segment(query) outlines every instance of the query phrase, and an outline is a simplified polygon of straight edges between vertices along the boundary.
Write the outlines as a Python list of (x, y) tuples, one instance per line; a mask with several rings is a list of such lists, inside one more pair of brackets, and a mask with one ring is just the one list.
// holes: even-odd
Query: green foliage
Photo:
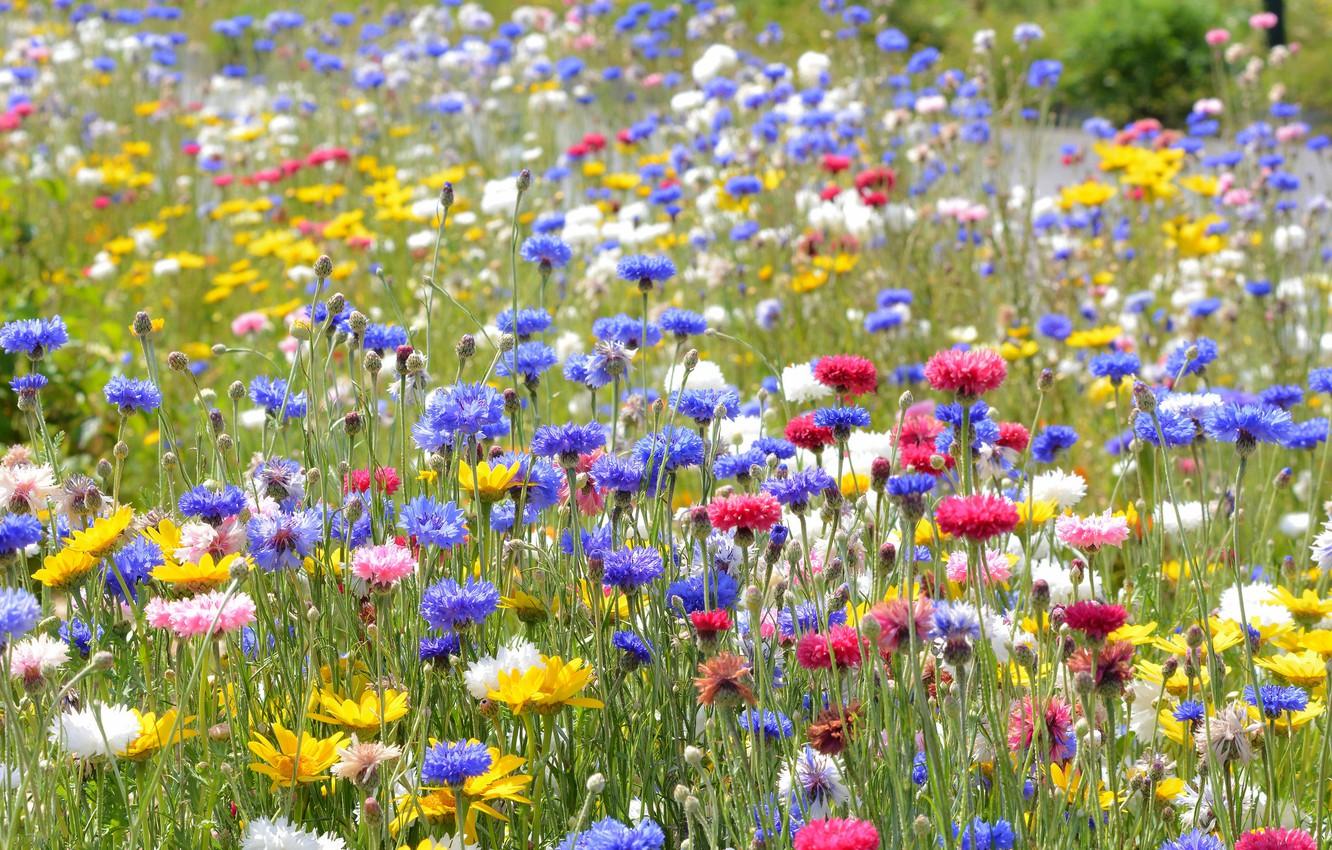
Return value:
[(1120, 122), (1132, 117), (1154, 116), (1169, 123), (1180, 123), (1201, 91), (1207, 89), (1211, 60), (1204, 34), (1221, 19), (1216, 5), (1208, 0), (1118, 0), (1114, 2), (1091, 4), (1069, 15), (1066, 28), (1068, 48), (1065, 58), (1066, 76), (1061, 88), (1069, 100)]

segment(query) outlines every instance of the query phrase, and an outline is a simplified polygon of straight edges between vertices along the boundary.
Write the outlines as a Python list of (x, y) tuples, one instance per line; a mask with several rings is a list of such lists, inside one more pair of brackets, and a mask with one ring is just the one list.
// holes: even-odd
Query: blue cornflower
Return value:
[(671, 407), (680, 414), (694, 420), (699, 426), (706, 426), (713, 421), (718, 410), (721, 410), (725, 419), (732, 419), (739, 414), (739, 396), (737, 391), (729, 386), (718, 389), (698, 389), (688, 388), (671, 393), (670, 400)]
[(1203, 427), (1208, 436), (1220, 442), (1236, 443), (1239, 451), (1246, 452), (1255, 447), (1257, 443), (1279, 443), (1286, 436), (1292, 423), (1290, 414), (1280, 409), (1256, 405), (1244, 405), (1231, 403), (1212, 408), (1205, 417)]
[(1311, 449), (1327, 439), (1329, 434), (1329, 419), (1322, 417), (1317, 417), (1292, 424), (1281, 442), (1284, 447), (1292, 449)]
[[(1187, 446), (1197, 438), (1197, 428), (1191, 419), (1173, 411), (1158, 408), (1155, 422), (1150, 413), (1138, 412), (1134, 418), (1133, 432), (1136, 437), (1154, 446), (1161, 447), (1163, 435), (1166, 448)], [(1157, 428), (1159, 422), (1160, 434)]]
[(631, 255), (622, 258), (617, 265), (616, 274), (621, 280), (638, 284), (643, 291), (651, 290), (654, 284), (662, 283), (676, 275), (676, 266), (670, 258), (662, 255)]
[[(780, 611), (778, 617), (778, 632), (786, 638), (793, 638), (800, 634), (818, 630), (820, 626), (819, 606), (811, 601), (798, 603), (793, 609), (788, 606)], [(843, 624), (846, 618), (845, 609), (829, 610), (826, 623), (828, 627)]]
[(888, 478), (886, 484), (886, 491), (890, 497), (905, 498), (916, 496), (922, 496), (932, 491), (935, 486), (935, 478), (929, 474), (919, 473), (906, 473)]
[(761, 735), (766, 741), (776, 741), (792, 737), (794, 729), (791, 719), (786, 715), (778, 711), (768, 710), (746, 709), (738, 715), (737, 720), (742, 730), (756, 736)]
[(633, 456), (643, 464), (648, 486), (648, 495), (655, 495), (665, 482), (666, 475), (683, 468), (697, 466), (702, 463), (704, 456), (703, 439), (694, 431), (678, 426), (669, 426), (641, 438), (634, 445)]
[(607, 587), (615, 587), (626, 593), (634, 592), (658, 578), (662, 575), (664, 567), (661, 553), (654, 548), (639, 547), (614, 550), (604, 556), (603, 584)]
[(925, 751), (918, 751), (913, 758), (913, 764), (911, 774), (912, 782), (918, 786), (922, 787), (928, 782), (928, 774), (927, 757)]
[(1027, 85), (1033, 88), (1053, 88), (1058, 82), (1064, 68), (1060, 61), (1049, 59), (1039, 59), (1032, 62), (1027, 75)]
[(961, 850), (1011, 850), (1015, 843), (1015, 834), (1010, 823), (1001, 819), (990, 823), (976, 817), (961, 833)]
[(633, 317), (622, 313), (614, 316), (597, 318), (593, 323), (592, 330), (595, 337), (604, 342), (617, 343), (631, 349), (643, 347), (651, 348), (659, 344), (662, 338), (662, 331), (659, 325), (649, 322), (647, 328), (647, 340), (645, 346), (641, 339), (643, 332), (641, 317)]
[(10, 382), (10, 389), (17, 394), (21, 402), (30, 402), (36, 399), (38, 393), (50, 383), (45, 376), (38, 373), (32, 373), (13, 378)]
[(1159, 850), (1225, 850), (1224, 846), (1220, 840), (1209, 833), (1203, 832), (1195, 829), (1181, 835), (1177, 839), (1167, 840), (1161, 844)]
[(260, 568), (269, 572), (300, 567), (304, 558), (310, 555), (323, 530), (323, 521), (318, 511), (308, 509), (287, 513), (279, 513), (252, 518), (247, 525), (247, 534), (251, 557)]
[(1244, 699), (1251, 705), (1258, 706), (1261, 696), (1261, 709), (1266, 717), (1272, 718), (1279, 717), (1282, 713), (1303, 711), (1308, 705), (1308, 694), (1304, 689), (1295, 686), (1267, 685), (1260, 686), (1256, 695), (1252, 684), (1244, 688)]
[(520, 255), (525, 261), (539, 265), (544, 271), (565, 266), (572, 259), (572, 250), (563, 240), (556, 236), (548, 234), (537, 234), (525, 239), (520, 249)]
[(1308, 385), (1311, 392), (1316, 393), (1325, 393), (1332, 394), (1332, 367), (1326, 367), (1310, 370), (1308, 377)]
[(468, 779), (484, 774), (492, 766), (492, 757), (485, 745), (477, 741), (442, 742), (434, 745), (425, 752), (421, 770), (422, 785), (441, 785), (460, 786)]
[(854, 406), (821, 408), (814, 411), (814, 422), (817, 426), (831, 429), (836, 440), (843, 441), (848, 438), (853, 428), (862, 427), (868, 427), (871, 423), (871, 418), (869, 412), (862, 408)]
[(469, 578), (464, 586), (451, 579), (444, 579), (426, 588), (422, 595), (420, 606), (420, 614), (433, 628), (446, 631), (458, 631), (482, 622), (497, 609), (499, 602), (499, 593), (495, 586), (488, 581)]
[(738, 175), (728, 179), (725, 184), (725, 192), (734, 197), (759, 194), (762, 190), (762, 183), (757, 177), (750, 175)]
[(935, 605), (929, 637), (951, 641), (959, 638), (975, 640), (980, 637), (980, 625), (974, 608), (966, 603), (942, 601)]
[(450, 631), (439, 636), (427, 636), (420, 639), (418, 646), (418, 656), (421, 661), (442, 661), (461, 655), (461, 642), (458, 635)]
[[(611, 527), (608, 523), (600, 527), (590, 530), (582, 530), (579, 537), (582, 551), (587, 557), (602, 557), (612, 549)], [(573, 538), (567, 528), (561, 533), (560, 542), (560, 548), (566, 555), (573, 556), (575, 552)]]
[(99, 625), (94, 636), (91, 626), (80, 618), (76, 617), (61, 623), (58, 631), (59, 637), (73, 648), (82, 656), (86, 658), (90, 653), (94, 643), (100, 640), (105, 631)]
[[(1193, 374), (1201, 374), (1207, 366), (1216, 359), (1218, 352), (1216, 343), (1208, 337), (1200, 337), (1194, 341), (1183, 340), (1172, 350), (1167, 360), (1165, 368), (1166, 375), (1172, 379), (1178, 376)], [(1196, 348), (1196, 356), (1191, 360), (1187, 359), (1190, 348)]]
[(560, 488), (567, 483), (567, 475), (546, 458), (538, 458), (519, 452), (502, 453), (495, 461), (507, 467), (516, 462), (520, 465), (515, 481), (521, 482), (523, 502), (529, 507), (540, 510), (554, 505), (559, 499)]
[(568, 467), (576, 464), (579, 455), (587, 454), (605, 445), (606, 437), (605, 428), (599, 423), (594, 422), (583, 425), (574, 424), (552, 425), (544, 425), (537, 428), (532, 438), (531, 447), (532, 453), (537, 456), (557, 458)]
[(566, 379), (576, 383), (580, 383), (591, 389), (600, 389), (618, 379), (627, 380), (632, 370), (633, 353), (617, 342), (600, 341), (595, 345), (591, 354), (585, 355), (571, 355), (565, 366), (564, 373)]
[(893, 308), (887, 308), (873, 311), (866, 315), (863, 324), (866, 333), (878, 333), (898, 327), (904, 322), (905, 318), (902, 312)]
[(0, 327), (0, 346), (6, 353), (13, 354), (23, 353), (33, 360), (41, 359), (45, 353), (56, 351), (68, 341), (68, 331), (62, 318), (57, 315), (47, 319), (22, 319), (9, 322)]
[(227, 518), (239, 514), (246, 506), (245, 496), (242, 490), (234, 485), (224, 485), (221, 489), (215, 490), (204, 484), (200, 484), (182, 494), (178, 501), (178, 507), (182, 515), (189, 517), (197, 517), (213, 525), (217, 525)]
[(651, 642), (629, 630), (620, 630), (613, 633), (612, 638), (612, 645), (624, 653), (623, 663), (626, 668), (631, 670), (643, 665), (650, 664), (653, 650), (653, 646)]
[(742, 480), (748, 480), (751, 468), (755, 466), (762, 468), (766, 467), (766, 456), (760, 451), (752, 448), (736, 454), (725, 454), (718, 457), (714, 460), (713, 471), (714, 477), (718, 480), (726, 480), (732, 478), (738, 478)]
[(1071, 319), (1061, 314), (1046, 314), (1036, 321), (1035, 327), (1036, 331), (1046, 337), (1060, 341), (1064, 340), (1072, 333), (1074, 325)]
[(402, 528), (422, 545), (434, 545), (444, 550), (460, 545), (467, 537), (466, 517), (453, 501), (440, 503), (423, 494), (409, 501), (403, 506), (399, 522)]
[(509, 425), (504, 413), (504, 402), (502, 394), (482, 383), (471, 384), (461, 382), (452, 386), (435, 390), (428, 396), (424, 410), (412, 429), (413, 438), (418, 447), (426, 451), (437, 451), (453, 446), (455, 435), (471, 440), (488, 439), (506, 435), (509, 431)]
[(152, 569), (165, 563), (160, 547), (144, 536), (137, 536), (117, 551), (112, 557), (111, 563), (105, 574), (105, 587), (108, 594), (123, 601), (131, 601), (137, 599), (136, 586), (149, 580)]
[(374, 350), (382, 353), (387, 350), (395, 350), (402, 346), (408, 344), (408, 335), (405, 329), (392, 325), (370, 324), (365, 331), (362, 343), (362, 347), (367, 350)]
[(305, 415), (307, 408), (307, 400), (304, 392), (290, 393), (287, 381), (280, 378), (275, 379), (264, 376), (257, 376), (251, 380), (248, 393), (250, 399), (265, 409), (267, 413), (276, 417), (281, 414), (284, 419), (300, 418)]
[(518, 374), (528, 383), (534, 383), (541, 374), (547, 371), (558, 363), (557, 355), (549, 345), (539, 341), (520, 342), (514, 349), (502, 353), (495, 369), (496, 374), (502, 377), (508, 377)]
[(774, 456), (780, 460), (788, 460), (795, 457), (796, 451), (796, 446), (783, 438), (765, 437), (756, 438), (751, 445), (751, 449), (760, 451), (767, 455)]
[(161, 404), (161, 394), (155, 385), (149, 380), (127, 378), (123, 376), (115, 376), (104, 386), (104, 394), (107, 401), (118, 407), (123, 414), (127, 414), (138, 411), (149, 412), (156, 410)]
[(608, 817), (594, 823), (582, 833), (570, 833), (555, 850), (661, 850), (666, 837), (660, 827), (652, 819), (644, 818), (631, 828), (612, 818)]
[(698, 611), (733, 607), (739, 594), (738, 582), (729, 573), (718, 570), (675, 581), (668, 586), (665, 596), (671, 609), (680, 613), (687, 614)]
[(1112, 352), (1094, 357), (1089, 364), (1089, 371), (1095, 377), (1108, 379), (1112, 385), (1118, 385), (1126, 378), (1137, 374), (1141, 367), (1140, 359), (1136, 354), (1120, 352)]
[(644, 467), (642, 462), (634, 458), (605, 454), (595, 460), (590, 468), (590, 477), (599, 489), (627, 493), (636, 492), (641, 485)]
[(1031, 451), (1033, 458), (1037, 461), (1043, 463), (1053, 463), (1059, 453), (1073, 446), (1078, 440), (1078, 434), (1073, 428), (1063, 425), (1052, 425), (1045, 428), (1032, 440)]
[(518, 311), (516, 321), (513, 309), (506, 309), (496, 318), (496, 326), (503, 333), (514, 334), (521, 342), (538, 333), (542, 333), (550, 327), (553, 320), (547, 311), (537, 308), (523, 308)]
[(41, 541), (44, 525), (32, 514), (6, 514), (0, 521), (0, 558), (8, 557)]
[(663, 330), (674, 335), (678, 339), (684, 339), (692, 335), (700, 335), (706, 332), (708, 327), (706, 319), (701, 315), (692, 311), (672, 307), (666, 310), (660, 315), (658, 322)]
[(284, 508), (290, 508), (291, 504), (302, 499), (305, 493), (305, 474), (299, 463), (291, 459), (274, 456), (267, 459), (255, 469), (252, 478), (259, 492), (284, 504)]
[(1187, 700), (1182, 702), (1176, 707), (1172, 713), (1173, 718), (1178, 722), (1183, 723), (1195, 723), (1203, 720), (1206, 713), (1205, 706), (1201, 702), (1194, 700)]
[(765, 481), (762, 487), (763, 491), (773, 496), (783, 505), (798, 513), (805, 508), (814, 497), (835, 486), (835, 482), (831, 475), (820, 467), (811, 467), (791, 474), (784, 478), (772, 478)]
[(0, 587), (0, 635), (4, 642), (11, 643), (24, 635), (36, 626), (41, 617), (41, 608), (36, 598), (26, 589)]
[(1275, 385), (1265, 389), (1259, 393), (1259, 400), (1264, 404), (1284, 410), (1288, 410), (1303, 401), (1304, 396), (1303, 389), (1296, 385)]

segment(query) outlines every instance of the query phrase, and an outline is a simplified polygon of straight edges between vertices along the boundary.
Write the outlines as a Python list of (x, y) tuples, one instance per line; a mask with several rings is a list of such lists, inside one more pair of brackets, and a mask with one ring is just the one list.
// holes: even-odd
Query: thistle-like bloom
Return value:
[(1195, 730), (1195, 744), (1200, 754), (1206, 755), (1209, 751), (1220, 763), (1235, 762), (1246, 764), (1256, 759), (1255, 740), (1262, 730), (1262, 723), (1251, 718), (1246, 708), (1240, 704), (1220, 708), (1207, 724), (1199, 724)]
[(531, 446), (532, 452), (536, 456), (557, 458), (566, 468), (576, 464), (580, 455), (588, 454), (605, 445), (606, 437), (605, 428), (599, 423), (593, 422), (585, 425), (569, 424), (540, 426), (533, 435)]
[(1041, 757), (1052, 763), (1063, 763), (1073, 758), (1078, 748), (1074, 732), (1072, 707), (1066, 702), (1058, 698), (1049, 699), (1038, 721), (1032, 697), (1027, 696), (1015, 701), (1009, 713), (1007, 737), (1010, 750), (1021, 757), (1037, 742), (1037, 724), (1042, 724), (1039, 743), (1045, 748)]
[(310, 555), (323, 531), (323, 523), (318, 511), (309, 509), (286, 513), (280, 513), (254, 517), (248, 523), (246, 529), (252, 559), (262, 569), (269, 572), (299, 567), (305, 557)]
[(607, 587), (614, 587), (626, 593), (635, 592), (661, 576), (664, 568), (661, 553), (654, 548), (639, 547), (637, 548), (623, 548), (611, 552), (604, 557), (603, 583)]
[(178, 637), (185, 638), (202, 635), (212, 636), (237, 630), (254, 623), (256, 607), (254, 602), (247, 593), (236, 593), (228, 597), (223, 591), (213, 591), (207, 593), (172, 601), (165, 600), (161, 597), (154, 598), (145, 607), (145, 617), (152, 627), (170, 630)]
[(1211, 409), (1207, 414), (1203, 423), (1206, 434), (1219, 442), (1235, 443), (1237, 451), (1243, 454), (1249, 453), (1260, 443), (1280, 443), (1286, 436), (1292, 425), (1292, 419), (1289, 413), (1278, 408), (1256, 405), (1227, 404)]
[(544, 271), (565, 266), (572, 257), (572, 249), (559, 237), (548, 234), (536, 234), (524, 240), (520, 248), (520, 256), (526, 261), (540, 266)]
[(417, 564), (416, 559), (410, 550), (395, 543), (388, 543), (381, 545), (363, 546), (352, 552), (352, 574), (377, 587), (390, 587), (415, 572)]
[(338, 750), (339, 761), (329, 771), (335, 776), (349, 781), (361, 787), (368, 787), (374, 784), (378, 769), (382, 765), (400, 757), (402, 752), (399, 747), (375, 741), (360, 742), (354, 734), (350, 743), (346, 746)]
[(698, 665), (698, 675), (694, 681), (698, 694), (698, 702), (705, 706), (719, 704), (725, 707), (738, 707), (739, 703), (755, 704), (755, 698), (752, 688), (752, 675), (750, 667), (743, 657), (727, 652), (722, 652)]
[(988, 349), (973, 349), (967, 350), (947, 349), (934, 354), (925, 365), (925, 378), (936, 391), (952, 393), (963, 399), (977, 398), (999, 387), (1007, 377), (1007, 364), (998, 352)]
[(616, 274), (622, 280), (632, 283), (637, 283), (642, 291), (651, 291), (653, 284), (665, 282), (676, 275), (676, 267), (672, 260), (667, 256), (632, 255), (621, 258), (616, 268)]
[(412, 428), (413, 438), (419, 448), (426, 451), (439, 451), (452, 446), (457, 435), (466, 440), (493, 439), (509, 433), (510, 427), (504, 412), (504, 401), (501, 394), (484, 383), (459, 383), (450, 387), (434, 390), (427, 399), (423, 413)]
[(0, 634), (3, 638), (3, 643), (11, 643), (32, 630), (41, 618), (41, 606), (31, 592), (21, 588), (6, 588), (0, 588)]

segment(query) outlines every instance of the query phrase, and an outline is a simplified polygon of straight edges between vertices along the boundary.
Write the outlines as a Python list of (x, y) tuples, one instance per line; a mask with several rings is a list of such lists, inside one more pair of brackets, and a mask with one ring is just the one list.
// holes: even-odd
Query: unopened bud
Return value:
[(332, 272), (333, 268), (333, 262), (328, 255), (321, 255), (315, 262), (313, 268), (316, 276), (321, 279), (327, 279)]
[(187, 371), (189, 367), (189, 359), (187, 355), (180, 351), (173, 351), (168, 354), (167, 361), (168, 366), (173, 372), (183, 373)]

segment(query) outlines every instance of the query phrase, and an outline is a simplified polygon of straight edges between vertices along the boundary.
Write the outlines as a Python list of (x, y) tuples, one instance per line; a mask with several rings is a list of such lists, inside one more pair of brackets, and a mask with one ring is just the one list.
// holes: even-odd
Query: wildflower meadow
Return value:
[(892, 4), (792, 3), (825, 37), (809, 41), (749, 20), (746, 3), (338, 4), (19, 2), (0, 3), (0, 409), (0, 847), (250, 850), (1008, 850), (1012, 849), (1307, 850), (1332, 846), (1332, 463), (1332, 294), (1327, 121), (1286, 96), (1298, 46), (1267, 46), (1274, 15), (1228, 12), (1193, 46), (1213, 73), (1184, 120), (1110, 123), (1062, 93), (1065, 65), (1038, 21), (973, 33), (965, 50), (942, 50), (899, 29)]

